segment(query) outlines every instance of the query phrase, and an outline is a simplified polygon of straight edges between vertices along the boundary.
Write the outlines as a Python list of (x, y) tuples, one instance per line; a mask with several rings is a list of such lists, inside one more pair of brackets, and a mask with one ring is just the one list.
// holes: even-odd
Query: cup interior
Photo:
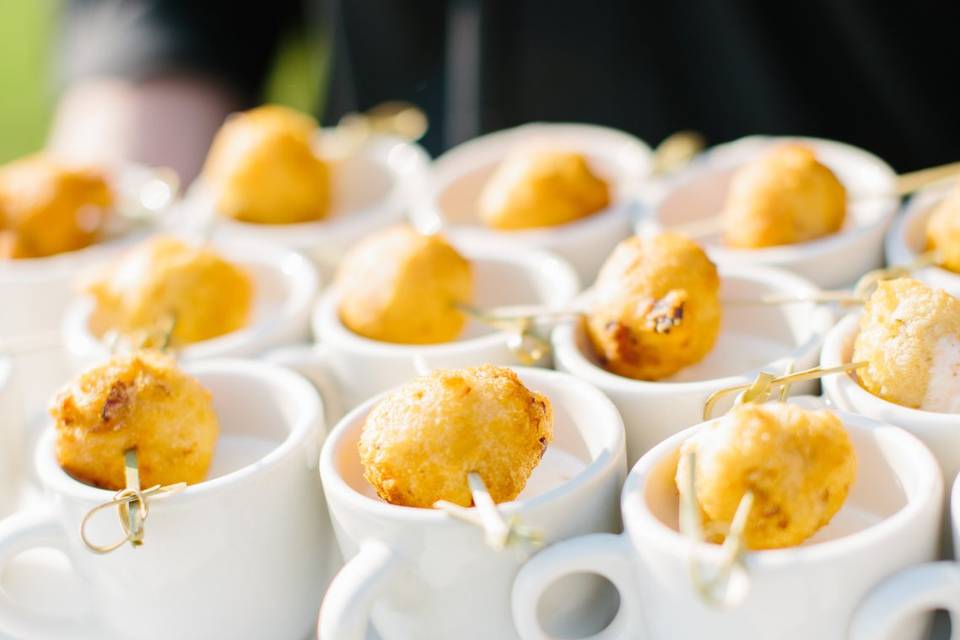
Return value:
[[(795, 247), (820, 245), (845, 234), (883, 223), (892, 205), (893, 172), (885, 163), (867, 152), (836, 142), (806, 138), (749, 138), (716, 149), (681, 176), (658, 204), (655, 215), (659, 224), (668, 228), (714, 217), (722, 212), (732, 178), (738, 169), (776, 145), (797, 141), (814, 149), (818, 159), (833, 171), (846, 188), (848, 196), (847, 216), (844, 225), (838, 233), (831, 236), (789, 246)], [(785, 247), (773, 247), (757, 249), (736, 249), (726, 245), (719, 231), (704, 236), (699, 239), (708, 250), (735, 253), (773, 252)]]
[(438, 189), (435, 203), (442, 219), (452, 225), (486, 227), (479, 217), (478, 206), (480, 195), (497, 166), (510, 154), (518, 150), (541, 151), (569, 151), (581, 153), (586, 157), (590, 168), (611, 186), (611, 209), (626, 201), (635, 185), (630, 181), (640, 178), (646, 172), (647, 150), (638, 141), (622, 133), (593, 126), (534, 124), (489, 135), (462, 145), (438, 160)]
[(371, 208), (384, 200), (395, 186), (395, 178), (387, 166), (377, 158), (368, 154), (359, 153), (331, 162), (331, 199), (330, 218), (334, 219)]
[(286, 440), (304, 417), (302, 402), (297, 404), (295, 394), (281, 387), (274, 381), (239, 375), (223, 370), (212, 370), (197, 376), (200, 381), (212, 394), (214, 407), (221, 427), (221, 431), (208, 479), (223, 476), (260, 460)]
[[(779, 305), (748, 305), (724, 304), (720, 333), (713, 349), (704, 359), (658, 382), (697, 382), (737, 376), (796, 357), (814, 347), (829, 326), (831, 315), (830, 310), (811, 304)], [(792, 275), (784, 280), (781, 274), (770, 274), (758, 268), (745, 269), (729, 268), (721, 270), (720, 300), (754, 299), (770, 293), (812, 293), (816, 289), (802, 281), (794, 281)], [(603, 368), (583, 326), (580, 322), (574, 332), (577, 350), (587, 362), (599, 369)]]
[[(185, 366), (186, 372), (194, 376), (211, 394), (220, 429), (211, 469), (204, 481), (188, 488), (183, 495), (188, 495), (222, 483), (242, 473), (248, 473), (261, 466), (275, 463), (282, 455), (315, 426), (321, 414), (319, 400), (311, 385), (292, 372), (269, 364), (239, 360), (207, 360)], [(74, 480), (58, 466), (54, 452), (55, 433), (51, 427), (46, 433), (37, 453), (37, 463), (41, 478), (67, 492), (104, 492)]]
[[(912, 503), (930, 499), (932, 476), (939, 474), (932, 460), (917, 453), (926, 453), (918, 442), (912, 441), (905, 447), (906, 434), (898, 429), (880, 425), (850, 414), (840, 413), (853, 443), (857, 458), (857, 477), (843, 506), (828, 524), (799, 547), (812, 547), (864, 532), (893, 517)], [(647, 465), (638, 464), (638, 469), (646, 467), (636, 482), (629, 482), (624, 494), (624, 503), (633, 503), (633, 510), (646, 512), (658, 528), (659, 532), (680, 538), (678, 519), (679, 501), (675, 480), (680, 444), (701, 427), (695, 427), (680, 434), (650, 453), (653, 458)], [(760, 552), (775, 553), (780, 550)]]
[[(598, 391), (563, 374), (541, 370), (516, 368), (527, 387), (546, 395), (551, 400), (554, 413), (554, 438), (517, 501), (503, 504), (504, 509), (521, 509), (529, 502), (545, 499), (562, 489), (563, 485), (596, 470), (613, 456), (622, 442), (622, 424), (613, 408)], [(330, 437), (323, 456), (330, 457), (334, 474), (344, 482), (348, 490), (373, 502), (385, 505), (364, 477), (357, 444), (367, 416), (375, 404), (385, 396), (381, 395), (359, 407), (346, 416)], [(419, 512), (437, 513), (430, 509), (412, 509)]]

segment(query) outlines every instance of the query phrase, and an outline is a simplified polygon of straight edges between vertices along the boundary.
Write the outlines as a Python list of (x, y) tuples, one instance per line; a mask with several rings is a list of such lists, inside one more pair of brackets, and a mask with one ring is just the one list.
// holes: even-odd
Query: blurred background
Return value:
[(114, 151), (131, 159), (174, 166), (189, 180), (200, 167), (207, 143), (226, 113), (262, 102), (278, 102), (311, 113), (328, 126), (350, 111), (361, 111), (387, 100), (407, 100), (424, 109), (432, 122), (422, 145), (434, 155), (478, 134), (536, 120), (590, 122), (627, 130), (654, 145), (680, 128), (700, 130), (712, 145), (752, 134), (816, 136), (844, 141), (872, 151), (902, 172), (948, 162), (960, 155), (960, 95), (951, 79), (955, 71), (955, 26), (960, 20), (960, 5), (921, 0), (909, 3), (815, 0), (795, 6), (754, 1), (704, 0), (676, 3), (609, 0), (587, 4), (570, 0), (423, 0), (413, 3), (390, 0), (273, 0), (268, 3), (170, 0), (3, 0), (0, 11), (0, 162), (49, 145), (61, 149)]
[[(58, 77), (57, 40), (62, 34), (64, 14), (68, 3), (60, 0), (3, 0), (0, 4), (0, 127), (0, 164), (42, 148), (45, 143), (59, 94), (62, 88)], [(308, 112), (319, 112), (323, 108), (321, 87), (325, 84), (329, 59), (327, 44), (321, 34), (302, 28), (292, 28), (276, 54), (263, 93), (263, 101), (283, 104)]]

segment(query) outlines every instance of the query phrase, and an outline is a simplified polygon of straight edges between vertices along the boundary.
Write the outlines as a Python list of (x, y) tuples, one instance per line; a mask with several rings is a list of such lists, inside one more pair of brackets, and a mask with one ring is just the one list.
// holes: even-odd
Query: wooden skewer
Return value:
[[(144, 519), (139, 508), (140, 500), (136, 499), (120, 507), (126, 512), (129, 531), (128, 540), (134, 548), (143, 545), (143, 527)], [(141, 486), (139, 474), (137, 450), (131, 447), (124, 454), (125, 483), (127, 491), (132, 491), (135, 495), (139, 495), (141, 491)]]
[[(135, 548), (142, 545), (144, 541), (144, 524), (149, 513), (148, 499), (173, 495), (187, 488), (186, 482), (163, 486), (156, 485), (147, 489), (141, 489), (136, 448), (132, 448), (124, 451), (125, 488), (115, 494), (112, 500), (98, 505), (87, 512), (81, 521), (79, 531), (81, 541), (89, 551), (99, 554), (108, 554), (118, 549), (128, 542)], [(117, 506), (123, 537), (107, 546), (93, 543), (87, 535), (86, 529), (89, 522), (97, 512)]]
[(513, 543), (522, 541), (537, 546), (543, 543), (543, 533), (537, 529), (521, 525), (515, 518), (506, 522), (489, 493), (481, 477), (476, 472), (470, 472), (467, 477), (475, 508), (466, 508), (454, 503), (442, 500), (435, 503), (434, 507), (444, 511), (451, 516), (483, 529), (485, 542), (493, 549), (500, 550)]
[[(712, 606), (728, 607), (738, 603), (737, 594), (730, 592), (731, 579), (738, 565), (743, 568), (742, 560), (745, 553), (744, 533), (748, 518), (755, 499), (753, 492), (748, 490), (742, 496), (721, 547), (721, 558), (716, 568), (708, 578), (701, 563), (695, 556), (695, 550), (691, 550), (689, 565), (691, 581), (702, 600)], [(698, 545), (706, 542), (701, 522), (700, 510), (696, 495), (696, 455), (692, 451), (687, 458), (689, 473), (684, 480), (685, 488), (681, 491), (680, 516), (680, 532)]]
[(653, 155), (653, 174), (661, 176), (673, 173), (685, 166), (705, 148), (706, 144), (704, 137), (696, 131), (685, 130), (674, 133), (663, 140), (655, 149)]
[[(854, 286), (852, 291), (842, 290), (826, 290), (804, 295), (774, 293), (752, 298), (724, 298), (720, 303), (725, 306), (773, 306), (797, 304), (821, 304), (838, 303), (844, 305), (856, 305), (865, 303), (877, 283), (883, 280), (905, 276), (916, 271), (938, 263), (940, 258), (934, 250), (920, 255), (910, 263), (872, 270), (863, 275)], [(503, 330), (523, 330), (536, 322), (554, 322), (580, 317), (590, 312), (586, 298), (565, 307), (559, 308), (537, 305), (509, 305), (482, 309), (469, 305), (457, 304), (459, 309), (478, 321)]]
[(510, 527), (502, 517), (479, 474), (471, 471), (467, 477), (474, 503), (482, 522), (487, 543), (495, 549), (502, 549), (506, 544), (509, 535)]

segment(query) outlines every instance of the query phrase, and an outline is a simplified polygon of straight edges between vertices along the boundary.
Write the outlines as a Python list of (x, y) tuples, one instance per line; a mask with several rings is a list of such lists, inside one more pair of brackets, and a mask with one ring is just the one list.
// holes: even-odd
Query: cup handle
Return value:
[(606, 533), (597, 533), (570, 539), (553, 545), (537, 554), (522, 567), (514, 583), (512, 594), (513, 619), (518, 633), (523, 640), (557, 640), (542, 628), (537, 614), (538, 604), (545, 590), (562, 577), (576, 573), (597, 574), (609, 580), (620, 593), (620, 607), (612, 622), (602, 631), (585, 640), (622, 640), (626, 638), (643, 638), (637, 601), (634, 597), (637, 588), (632, 566), (632, 552), (625, 536)]
[[(886, 579), (866, 595), (854, 614), (851, 624), (849, 640), (896, 640), (894, 634), (899, 623), (914, 615), (938, 609), (946, 609), (954, 620), (960, 619), (960, 566), (955, 562), (941, 561), (907, 568)], [(956, 630), (950, 636), (955, 639), (958, 635)]]
[[(52, 513), (38, 512), (28, 512), (13, 515), (0, 522), (0, 575), (2, 575), (10, 561), (26, 551), (38, 548), (51, 548), (67, 553), (68, 543), (66, 534)], [(79, 631), (87, 627), (90, 629), (90, 638), (95, 636), (93, 618), (88, 616), (66, 617), (56, 617), (34, 611), (18, 603), (0, 588), (0, 629), (16, 638), (54, 638), (77, 637)]]
[(324, 416), (329, 429), (333, 427), (345, 413), (341, 384), (330, 362), (329, 348), (322, 344), (292, 346), (274, 350), (263, 356), (266, 361), (291, 369), (307, 378), (321, 393), (324, 409)]
[(320, 609), (318, 624), (318, 640), (365, 640), (371, 610), (374, 603), (403, 572), (402, 564), (399, 557), (386, 545), (377, 541), (366, 541), (360, 550), (339, 572), (329, 586)]

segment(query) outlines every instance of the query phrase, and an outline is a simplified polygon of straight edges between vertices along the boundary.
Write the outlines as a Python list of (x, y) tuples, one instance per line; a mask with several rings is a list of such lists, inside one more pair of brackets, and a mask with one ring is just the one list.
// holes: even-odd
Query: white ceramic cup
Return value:
[(866, 271), (883, 266), (883, 237), (900, 202), (894, 191), (896, 175), (888, 164), (866, 151), (838, 142), (813, 138), (751, 136), (711, 149), (666, 183), (649, 201), (650, 214), (640, 220), (639, 229), (659, 229), (690, 223), (720, 214), (724, 205), (729, 184), (737, 168), (777, 145), (795, 142), (810, 146), (822, 162), (831, 168), (846, 188), (849, 197), (846, 223), (840, 231), (832, 235), (803, 243), (755, 249), (739, 249), (725, 246), (719, 233), (708, 234), (701, 240), (709, 256), (720, 265), (771, 266), (790, 270), (827, 289), (850, 285)]
[[(899, 640), (896, 630), (907, 621), (919, 615), (941, 609), (947, 610), (954, 621), (960, 613), (960, 563), (941, 561), (908, 568), (892, 576), (877, 586), (861, 604), (851, 625), (850, 640)], [(960, 481), (954, 481), (950, 497), (954, 548), (960, 548)], [(958, 632), (954, 631), (949, 638), (956, 638)]]
[[(603, 262), (618, 242), (630, 234), (635, 197), (649, 177), (652, 169), (650, 148), (639, 139), (622, 131), (593, 125), (549, 123), (532, 123), (482, 136), (462, 144), (441, 155), (433, 164), (428, 196), (417, 204), (411, 212), (416, 225), (425, 231), (434, 231), (439, 228), (454, 229), (477, 242), (500, 244), (506, 241), (517, 242), (528, 248), (548, 249), (571, 263), (584, 282), (592, 282)], [(611, 205), (605, 210), (571, 223), (546, 228), (506, 231), (488, 228), (478, 217), (477, 203), (485, 184), (499, 163), (514, 150), (530, 148), (580, 152), (586, 156), (592, 168), (611, 185)]]
[[(521, 570), (513, 588), (513, 613), (523, 640), (543, 640), (554, 637), (542, 630), (535, 611), (542, 593), (558, 579), (573, 572), (599, 573), (619, 589), (621, 606), (615, 620), (595, 639), (639, 638), (649, 640), (688, 638), (795, 640), (842, 640), (856, 608), (870, 589), (886, 577), (906, 567), (932, 559), (936, 551), (943, 486), (934, 458), (921, 442), (903, 430), (851, 414), (839, 413), (852, 439), (858, 457), (858, 475), (845, 504), (829, 524), (803, 545), (787, 549), (752, 552), (746, 556), (747, 590), (739, 604), (724, 609), (703, 603), (690, 580), (690, 555), (714, 567), (722, 555), (718, 545), (695, 544), (677, 531), (678, 501), (674, 478), (681, 443), (699, 430), (701, 425), (673, 436), (647, 453), (631, 471), (622, 493), (624, 535), (599, 534), (566, 541), (543, 550)], [(898, 628), (897, 639), (919, 638), (924, 620), (911, 620), (908, 628)]]
[[(87, 586), (89, 618), (62, 618), (27, 610), (12, 595), (0, 592), (0, 630), (22, 638), (63, 638), (86, 634), (96, 637), (148, 639), (271, 638), (303, 638), (315, 623), (317, 603), (338, 562), (316, 466), (324, 433), (321, 401), (312, 386), (296, 374), (265, 363), (239, 360), (209, 360), (186, 367), (211, 392), (222, 430), (210, 478), (175, 495), (151, 500), (143, 547), (133, 549), (127, 545), (108, 555), (93, 554), (82, 545), (78, 530), (84, 514), (97, 505), (112, 500), (114, 493), (78, 482), (65, 473), (55, 461), (53, 429), (47, 430), (35, 454), (36, 469), (50, 498), (49, 511), (23, 512), (0, 523), (0, 572), (18, 554), (41, 546), (62, 550)], [(95, 515), (87, 529), (90, 537), (105, 544), (121, 536), (115, 510)]]
[[(632, 465), (649, 449), (664, 439), (701, 421), (706, 400), (714, 391), (752, 381), (760, 370), (781, 375), (792, 362), (795, 372), (815, 366), (823, 339), (833, 322), (833, 314), (827, 307), (810, 304), (780, 306), (724, 306), (718, 342), (704, 360), (660, 381), (639, 381), (609, 372), (599, 364), (582, 322), (568, 322), (555, 328), (551, 337), (556, 367), (595, 385), (613, 400), (623, 417), (627, 432), (628, 464)], [(765, 294), (779, 293), (803, 296), (818, 291), (809, 281), (783, 271), (756, 267), (720, 266), (721, 299), (757, 298)], [(793, 392), (804, 393), (815, 387), (815, 382), (795, 385)], [(717, 405), (717, 411), (725, 411), (733, 401), (733, 396)]]
[[(886, 237), (886, 254), (888, 265), (903, 265), (912, 263), (926, 251), (926, 223), (934, 210), (955, 187), (953, 183), (943, 186), (929, 188), (918, 193), (911, 198), (903, 214), (895, 219)], [(911, 276), (932, 286), (941, 288), (954, 295), (960, 295), (960, 275), (937, 266), (930, 266), (916, 271)]]
[[(319, 623), (320, 640), (362, 640), (370, 619), (383, 640), (488, 639), (508, 640), (516, 637), (510, 613), (510, 585), (530, 550), (519, 546), (497, 551), (485, 544), (483, 530), (436, 510), (394, 506), (379, 500), (363, 476), (356, 445), (367, 414), (380, 398), (373, 398), (347, 415), (330, 434), (321, 456), (320, 470), (336, 534), (347, 563), (331, 584), (321, 609)], [(613, 405), (597, 390), (567, 374), (532, 368), (515, 369), (528, 387), (549, 397), (554, 407), (554, 439), (519, 500), (499, 505), (505, 518), (518, 517), (524, 525), (540, 528), (549, 542), (589, 532), (613, 532), (621, 528), (616, 499), (626, 471), (622, 422)], [(550, 598), (558, 607), (574, 608), (597, 584), (588, 581), (565, 585)]]
[[(316, 258), (317, 267), (328, 271), (343, 250), (373, 232), (402, 220), (405, 211), (424, 189), (430, 158), (420, 145), (388, 136), (373, 136), (349, 158), (332, 162), (332, 200), (330, 216), (320, 221), (288, 224), (256, 224), (218, 216), (213, 193), (200, 176), (191, 186), (178, 211), (178, 218), (189, 227), (196, 228), (208, 225), (212, 217), (216, 217), (215, 238), (225, 240), (248, 240), (267, 241), (301, 251)], [(319, 131), (317, 141), (322, 154), (325, 136), (331, 135), (329, 131)]]
[[(183, 362), (209, 358), (254, 356), (273, 348), (305, 341), (309, 336), (310, 315), (319, 287), (319, 277), (312, 263), (295, 251), (264, 243), (233, 241), (214, 244), (215, 249), (227, 259), (241, 267), (251, 276), (254, 286), (253, 310), (248, 326), (222, 336), (188, 345), (178, 352), (178, 356)], [(74, 368), (82, 369), (109, 356), (110, 350), (90, 329), (90, 318), (94, 308), (94, 300), (88, 296), (75, 296), (66, 311), (61, 329), (64, 345)]]
[[(342, 323), (338, 314), (340, 294), (334, 287), (319, 299), (313, 314), (313, 332), (317, 342), (316, 346), (287, 348), (268, 354), (272, 361), (295, 369), (313, 380), (322, 388), (338, 388), (345, 408), (350, 408), (381, 392), (399, 385), (422, 373), (422, 369), (453, 368), (485, 364), (515, 365), (518, 359), (508, 346), (509, 334), (470, 320), (461, 337), (453, 342), (430, 345), (405, 345), (372, 340), (355, 334)], [(474, 305), (481, 308), (505, 305), (541, 303), (549, 307), (561, 307), (572, 301), (579, 290), (579, 280), (570, 266), (561, 259), (546, 252), (465, 243), (452, 238), (453, 242), (473, 266), (475, 281)]]
[[(924, 411), (901, 406), (878, 397), (863, 388), (851, 373), (825, 377), (822, 381), (824, 396), (833, 405), (842, 410), (853, 412), (900, 427), (912, 433), (929, 447), (943, 472), (944, 484), (951, 482), (960, 472), (960, 415)], [(855, 340), (859, 329), (859, 322), (862, 312), (854, 312), (843, 318), (827, 335), (821, 355), (821, 364), (825, 367), (832, 367), (851, 362)], [(945, 521), (944, 552), (948, 557), (951, 553), (949, 523)]]

